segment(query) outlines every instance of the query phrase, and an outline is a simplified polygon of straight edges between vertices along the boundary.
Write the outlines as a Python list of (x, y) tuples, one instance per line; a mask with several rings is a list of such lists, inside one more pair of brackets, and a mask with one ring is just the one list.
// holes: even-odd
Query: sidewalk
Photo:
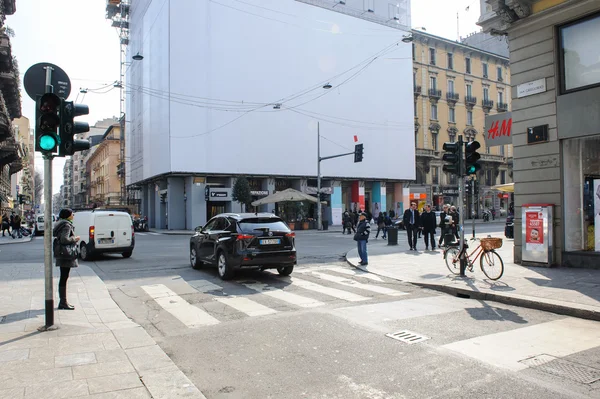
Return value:
[(70, 398), (74, 397), (107, 398), (206, 398), (177, 367), (144, 329), (129, 319), (111, 298), (105, 284), (89, 267), (81, 266), (72, 270), (68, 288), (69, 302), (76, 307), (73, 311), (55, 310), (55, 324), (59, 329), (40, 333), (37, 328), (44, 325), (44, 269), (42, 264), (5, 264), (0, 267), (0, 398)]
[(27, 237), (23, 236), (22, 238), (16, 238), (14, 239), (7, 234), (4, 238), (0, 234), (0, 245), (7, 244), (24, 243), (29, 242), (33, 239), (31, 235)]
[[(370, 239), (368, 244), (369, 264), (365, 267), (357, 265), (360, 260), (356, 248), (347, 253), (347, 261), (353, 266), (372, 273), (459, 296), (483, 300), (489, 300), (583, 318), (595, 320), (600, 320), (600, 270), (563, 268), (526, 267), (513, 263), (513, 241), (503, 237), (503, 247), (497, 250), (504, 262), (504, 273), (499, 281), (488, 280), (480, 269), (479, 258), (475, 263), (474, 272), (466, 271), (467, 277), (463, 278), (451, 274), (445, 264), (441, 250), (431, 251), (424, 251), (425, 246), (421, 238), (418, 242), (418, 251), (409, 251), (406, 232), (399, 231), (398, 240), (400, 245), (388, 246), (387, 241)], [(479, 238), (488, 236), (478, 234)]]

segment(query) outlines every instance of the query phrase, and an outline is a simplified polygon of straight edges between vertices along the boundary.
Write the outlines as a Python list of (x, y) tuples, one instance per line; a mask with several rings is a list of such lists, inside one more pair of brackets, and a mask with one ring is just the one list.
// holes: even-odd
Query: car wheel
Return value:
[(277, 269), (278, 273), (283, 276), (289, 276), (292, 272), (294, 268), (294, 265), (289, 265), (291, 266), (279, 267)]
[(81, 243), (80, 248), (80, 256), (81, 260), (86, 261), (90, 259), (90, 254), (88, 250), (87, 246), (85, 243)]
[(226, 256), (224, 252), (223, 251), (219, 251), (217, 255), (217, 261), (218, 273), (221, 279), (224, 280), (228, 280), (232, 278), (234, 274), (234, 272), (230, 265), (228, 264)]
[(192, 268), (197, 269), (201, 267), (202, 263), (199, 258), (197, 252), (196, 248), (192, 245), (190, 247), (190, 261)]
[(123, 252), (122, 254), (123, 258), (130, 258), (132, 255), (132, 251), (126, 251), (128, 252)]

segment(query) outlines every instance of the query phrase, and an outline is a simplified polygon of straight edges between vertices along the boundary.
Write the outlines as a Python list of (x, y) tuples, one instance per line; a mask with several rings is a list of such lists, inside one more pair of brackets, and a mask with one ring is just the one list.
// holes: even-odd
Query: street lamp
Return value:
[(331, 89), (332, 87), (333, 86), (329, 83), (328, 83), (324, 85), (323, 88), (324, 89)]
[(143, 60), (144, 57), (139, 53), (139, 52), (138, 50), (137, 54), (132, 57), (133, 60), (139, 61)]

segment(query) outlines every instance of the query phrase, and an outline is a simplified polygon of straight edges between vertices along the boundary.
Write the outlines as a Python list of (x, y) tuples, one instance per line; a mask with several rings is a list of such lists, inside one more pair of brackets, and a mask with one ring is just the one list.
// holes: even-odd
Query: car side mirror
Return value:
[(195, 232), (202, 232), (203, 227), (201, 226), (199, 226), (195, 228)]

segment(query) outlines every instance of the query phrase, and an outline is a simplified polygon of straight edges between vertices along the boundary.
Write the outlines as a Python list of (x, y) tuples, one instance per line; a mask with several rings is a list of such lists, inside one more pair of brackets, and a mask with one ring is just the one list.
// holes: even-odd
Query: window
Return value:
[(466, 92), (468, 97), (472, 97), (472, 86), (471, 84), (467, 84), (466, 87)]
[(483, 77), (486, 78), (488, 77), (488, 65), (487, 63), (483, 63), (482, 65), (483, 71)]
[(488, 99), (489, 101), (489, 88), (485, 87), (483, 89), (483, 99), (487, 101)]
[(436, 52), (435, 48), (431, 48), (429, 49), (430, 57), (430, 64), (432, 65), (436, 65)]
[(505, 147), (506, 146), (502, 145), (500, 147), (500, 154), (501, 156), (505, 156)]
[(449, 184), (452, 185), (457, 185), (458, 183), (458, 179), (456, 175), (452, 174), (450, 174), (449, 177)]
[(413, 84), (415, 88), (417, 85), (417, 71), (414, 71), (413, 74)]
[(486, 181), (486, 185), (488, 186), (492, 186), (494, 185), (492, 177), (493, 171), (491, 170), (487, 170), (485, 173)]
[(466, 58), (465, 60), (466, 68), (466, 72), (467, 74), (471, 74), (471, 60), (470, 58)]
[(503, 81), (502, 67), (500, 66), (498, 66), (497, 69), (497, 80), (501, 82)]
[(486, 154), (491, 154), (491, 148), (487, 146), (486, 147)]
[(473, 126), (473, 112), (469, 110), (467, 112), (467, 125)]
[(455, 109), (453, 108), (449, 108), (449, 119), (448, 117), (449, 122), (454, 123), (456, 122), (455, 113)]
[(415, 43), (412, 43), (412, 59), (415, 60), (416, 60), (416, 47)]
[(500, 184), (506, 184), (506, 170), (505, 172), (504, 170), (500, 172)]
[(414, 104), (414, 117), (418, 117), (418, 112), (417, 101), (415, 101)]
[(288, 232), (290, 231), (283, 221), (277, 218), (250, 218), (248, 219), (244, 219), (239, 222), (239, 226), (242, 233), (249, 234), (260, 234), (260, 229), (268, 229), (271, 231), (284, 232)]
[(447, 67), (448, 69), (453, 70), (453, 55), (452, 53), (448, 53), (447, 56), (447, 61), (448, 65)]
[(436, 132), (432, 132), (432, 148), (434, 151), (438, 151), (438, 133)]
[(453, 93), (455, 92), (454, 87), (454, 81), (452, 80), (448, 80), (448, 90), (447, 88), (448, 93)]
[(499, 91), (498, 94), (498, 103), (502, 103), (504, 102), (503, 99), (503, 92)]
[(431, 114), (431, 118), (432, 120), (436, 120), (438, 119), (437, 110), (437, 105), (435, 104), (431, 104), (431, 109), (430, 107)]
[(437, 89), (437, 78), (432, 76), (431, 78), (430, 76), (430, 89), (435, 90)]
[(438, 167), (434, 167), (430, 170), (432, 170), (432, 184), (440, 184), (439, 181), (439, 169)]

